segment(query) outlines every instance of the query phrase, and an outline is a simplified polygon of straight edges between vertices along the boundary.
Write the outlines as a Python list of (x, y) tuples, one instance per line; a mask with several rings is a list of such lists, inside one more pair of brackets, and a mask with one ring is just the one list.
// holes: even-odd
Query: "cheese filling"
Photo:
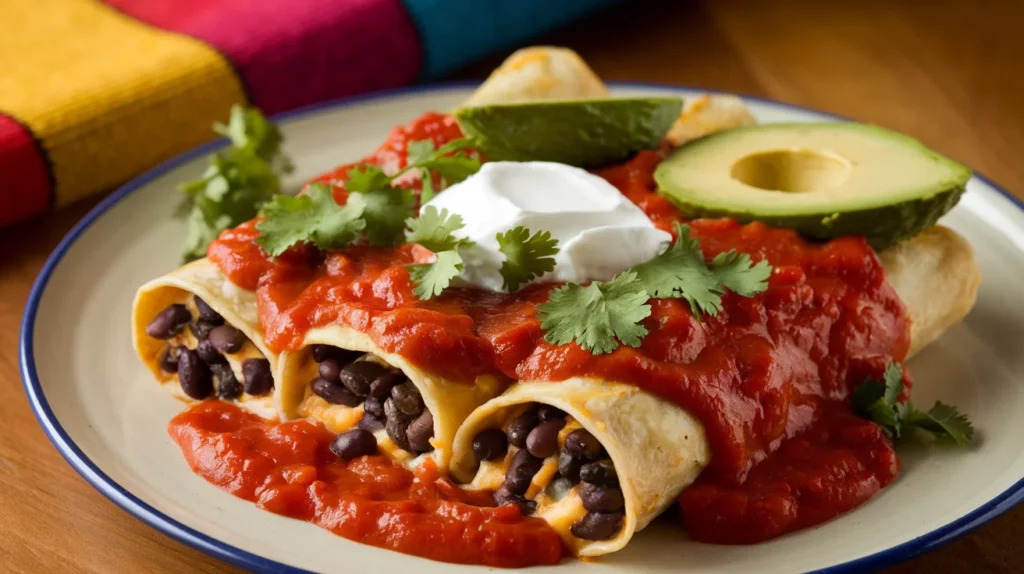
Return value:
[[(537, 408), (526, 405), (521, 408), (510, 409), (498, 427), (510, 441), (504, 454), (489, 460), (480, 460), (478, 470), (468, 488), (482, 490), (494, 490), (497, 504), (517, 503), (525, 513), (531, 513), (544, 520), (561, 535), (569, 547), (578, 550), (592, 541), (611, 538), (620, 531), (625, 511), (624, 501), (612, 466), (596, 439), (574, 418), (563, 413), (565, 423), (558, 432), (555, 451), (539, 461), (532, 453), (549, 451), (551, 444), (542, 444), (550, 430), (536, 430), (543, 425), (556, 426), (562, 422), (537, 421)], [(518, 484), (523, 471), (515, 467), (533, 464), (537, 468), (521, 495), (524, 485)], [(584, 478), (601, 484), (586, 483)], [(583, 465), (592, 467), (581, 472)], [(474, 452), (479, 447), (474, 440)]]
[(311, 345), (311, 360), (304, 362), (299, 377), (309, 381), (298, 409), (298, 416), (313, 418), (321, 422), (332, 432), (345, 433), (357, 428), (371, 433), (376, 441), (378, 451), (392, 459), (409, 467), (419, 464), (421, 458), (434, 452), (437, 446), (433, 433), (433, 415), (423, 402), (420, 392), (412, 381), (399, 370), (374, 354), (353, 352), (327, 345)]

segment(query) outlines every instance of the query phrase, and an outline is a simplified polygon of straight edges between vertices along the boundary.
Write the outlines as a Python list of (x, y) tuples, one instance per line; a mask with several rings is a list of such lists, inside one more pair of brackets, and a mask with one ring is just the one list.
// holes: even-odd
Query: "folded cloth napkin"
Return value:
[(210, 138), (210, 124), (225, 120), (232, 103), (247, 103), (272, 113), (339, 97), (399, 86), (436, 77), (490, 52), (508, 48), (617, 0), (236, 0), (0, 0), (0, 226), (89, 195), (106, 191), (147, 169)]

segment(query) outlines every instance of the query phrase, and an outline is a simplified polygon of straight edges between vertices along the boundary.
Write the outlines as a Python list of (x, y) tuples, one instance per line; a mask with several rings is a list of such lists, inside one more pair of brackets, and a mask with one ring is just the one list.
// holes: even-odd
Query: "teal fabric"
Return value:
[(425, 57), (422, 79), (433, 79), (494, 52), (520, 46), (534, 38), (582, 16), (613, 4), (619, 0), (402, 0), (420, 35)]

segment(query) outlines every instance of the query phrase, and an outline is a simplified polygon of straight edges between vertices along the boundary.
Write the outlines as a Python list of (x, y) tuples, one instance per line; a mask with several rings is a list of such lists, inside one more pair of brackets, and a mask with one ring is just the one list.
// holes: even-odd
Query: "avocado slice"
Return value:
[(682, 99), (669, 97), (626, 98), (548, 101), (488, 105), (459, 108), (453, 113), (462, 130), (487, 157), (494, 160), (517, 161), (550, 161), (582, 167), (592, 167), (623, 160), (639, 150), (657, 148), (681, 111)]
[(971, 175), (970, 169), (931, 150), (913, 138), (876, 126), (849, 122), (826, 123), (780, 123), (739, 128), (709, 135), (680, 147), (659, 165), (654, 174), (659, 190), (691, 216), (729, 216), (745, 222), (755, 220), (774, 226), (795, 229), (810, 237), (825, 239), (847, 235), (862, 235), (878, 250), (915, 235), (933, 224), (957, 203)]

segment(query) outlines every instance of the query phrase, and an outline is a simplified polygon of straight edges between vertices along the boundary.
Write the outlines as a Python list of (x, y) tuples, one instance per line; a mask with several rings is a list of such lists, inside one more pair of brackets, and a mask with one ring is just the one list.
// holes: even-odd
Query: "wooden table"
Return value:
[[(702, 2), (672, 0), (660, 3), (632, 1), (541, 39), (546, 43), (566, 45), (579, 51), (604, 79), (677, 83), (751, 94), (818, 108), (903, 131), (988, 175), (1014, 193), (1024, 197), (1024, 77), (1021, 73), (1024, 60), (1023, 4), (1009, 0), (978, 2), (811, 0), (780, 2), (706, 0)], [(0, 557), (5, 572), (227, 572), (236, 570), (160, 534), (128, 515), (86, 484), (59, 456), (35, 422), (23, 394), (17, 368), (17, 336), (22, 310), (32, 282), (52, 248), (90, 205), (80, 205), (0, 232), (0, 417), (5, 431), (0, 436)], [(943, 548), (895, 568), (890, 572), (1016, 572), (1024, 563), (1024, 505)], [(481, 78), (501, 60), (500, 56), (466, 70), (462, 77)]]

